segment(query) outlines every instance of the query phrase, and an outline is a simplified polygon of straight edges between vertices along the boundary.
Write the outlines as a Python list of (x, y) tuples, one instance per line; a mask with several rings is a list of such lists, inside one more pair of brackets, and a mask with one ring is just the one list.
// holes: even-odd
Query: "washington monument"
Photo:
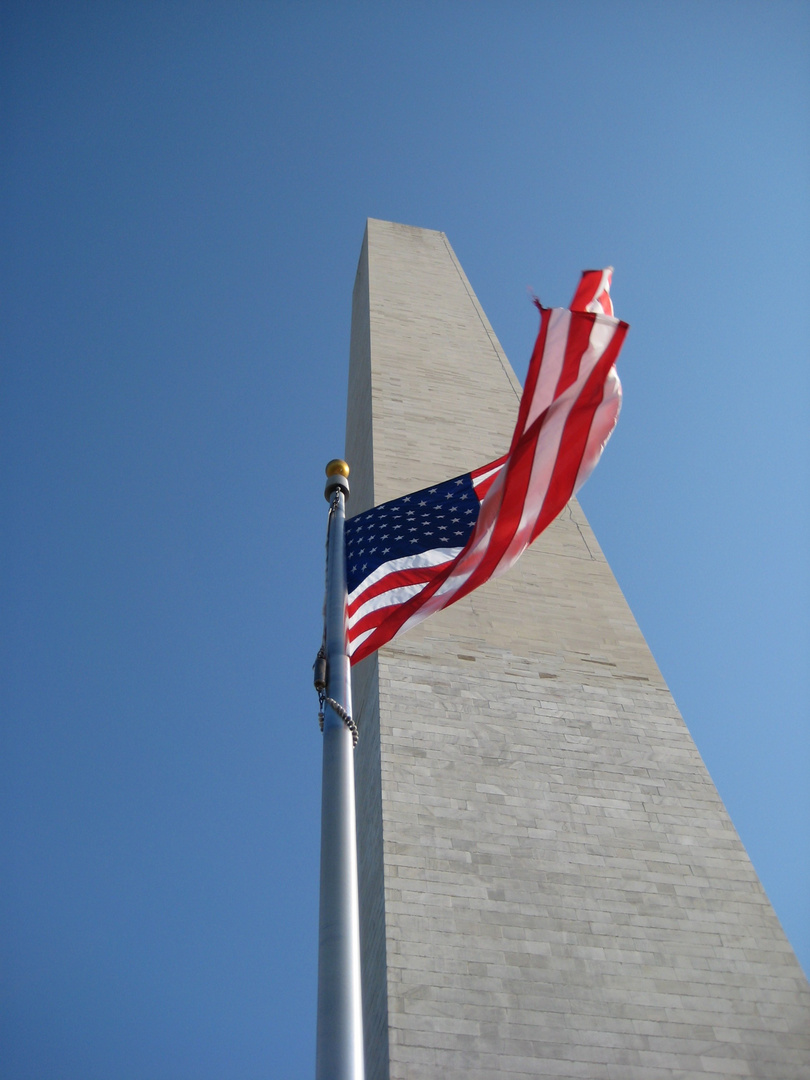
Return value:
[[(532, 1078), (638, 1080), (728, 1076), (796, 1080), (810, 1076), (810, 989), (697, 750), (579, 505), (574, 500), (511, 571), (387, 645), (353, 668), (354, 716), (361, 734), (355, 755), (366, 1076), (371, 1080)], [(522, 390), (444, 234), (370, 219), (361, 250), (353, 301), (346, 459), (352, 467), (349, 516), (490, 461), (507, 450)]]

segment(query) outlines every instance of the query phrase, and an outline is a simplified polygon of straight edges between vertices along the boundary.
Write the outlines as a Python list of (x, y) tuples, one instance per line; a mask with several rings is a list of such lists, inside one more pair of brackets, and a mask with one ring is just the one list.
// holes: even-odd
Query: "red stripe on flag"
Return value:
[[(440, 569), (444, 567), (447, 563), (440, 563), (433, 566), (422, 566), (392, 571), (373, 583), (356, 595), (354, 599), (348, 606), (348, 613), (350, 617), (366, 602), (393, 589), (405, 586), (427, 582)], [(353, 636), (358, 632), (355, 625), (352, 629)]]
[[(513, 441), (513, 449), (508, 462), (501, 505), (498, 510), (496, 524), (485, 556), (463, 588), (464, 594), (477, 587), (490, 577), (498, 566), (520, 527), (535, 466), (535, 455), (538, 441), (553, 408), (563, 393), (575, 382), (579, 372), (583, 356), (589, 347), (595, 316), (578, 312), (571, 320), (565, 347), (565, 358), (555, 394), (555, 402), (534, 420), (527, 431), (521, 431), (518, 440)], [(577, 407), (574, 401), (571, 408)]]
[(484, 557), (453, 599), (459, 599), (482, 584), (492, 576), (502, 573), (514, 563), (519, 555), (563, 508), (571, 496), (594, 416), (601, 402), (604, 380), (617, 355), (627, 329), (626, 324), (620, 325), (576, 399), (571, 405), (560, 439), (547, 489), (543, 495), (537, 520), (526, 540), (506, 563), (502, 563), (521, 525), (527, 496), (533, 477), (537, 444), (554, 407), (549, 409), (524, 433), (509, 462), (502, 503), (497, 512), (496, 526)]
[(537, 300), (534, 301), (541, 315), (541, 323), (529, 365), (526, 382), (520, 399), (518, 415), (509, 453), (505, 456), (508, 460), (521, 431), (524, 427), (531, 408), (541, 370), (542, 360), (545, 350), (548, 331), (553, 309), (543, 308)]
[(578, 312), (571, 320), (565, 351), (562, 371), (554, 395), (555, 400), (559, 397), (572, 385), (576, 382), (579, 376), (581, 360), (590, 343), (590, 338), (595, 320), (595, 316), (589, 313)]
[(583, 271), (579, 284), (569, 307), (571, 311), (586, 312), (589, 304), (593, 302), (602, 283), (603, 274), (602, 270)]
[(552, 476), (542, 510), (531, 532), (531, 542), (552, 522), (573, 495), (574, 487), (595, 414), (602, 401), (605, 379), (617, 356), (627, 330), (626, 324), (620, 324), (610, 343), (589, 377), (566, 421), (564, 431)]
[(610, 286), (612, 278), (612, 267), (605, 270), (593, 270), (583, 272), (580, 282), (570, 306), (571, 311), (581, 312), (594, 311), (593, 304), (598, 304), (602, 313), (612, 316), (614, 315), (612, 300), (610, 296)]

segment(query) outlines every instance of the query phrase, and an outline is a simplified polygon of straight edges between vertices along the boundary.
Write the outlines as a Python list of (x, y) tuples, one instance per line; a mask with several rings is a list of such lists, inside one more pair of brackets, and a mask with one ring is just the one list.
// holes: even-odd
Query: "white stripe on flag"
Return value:
[(405, 556), (382, 564), (362, 581), (348, 597), (348, 601), (350, 605), (357, 599), (370, 587), (390, 574), (398, 571), (440, 565), (454, 558), (461, 551), (461, 547), (432, 549), (415, 555)]
[(504, 463), (502, 462), (497, 465), (478, 475), (472, 480), (473, 487), (476, 488), (494, 474), (503, 469)]
[(562, 372), (571, 320), (571, 312), (566, 309), (554, 309), (550, 317), (542, 361), (533, 397), (526, 418), (523, 430), (525, 431), (552, 402)]
[(616, 425), (621, 407), (621, 384), (615, 366), (610, 369), (603, 388), (602, 402), (598, 407), (593, 419), (586, 446), (574, 486), (574, 495), (578, 492), (593, 471), (600, 458), (605, 445)]
[(348, 618), (348, 624), (351, 628), (370, 612), (397, 605), (404, 602), (420, 592), (425, 588), (426, 582), (398, 587), (377, 595), (359, 606), (355, 612)]

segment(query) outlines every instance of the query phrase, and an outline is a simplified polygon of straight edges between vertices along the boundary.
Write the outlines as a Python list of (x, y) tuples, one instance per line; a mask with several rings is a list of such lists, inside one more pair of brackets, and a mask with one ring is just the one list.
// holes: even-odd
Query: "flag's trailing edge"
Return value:
[(569, 309), (546, 309), (537, 302), (541, 318), (509, 453), (477, 470), (378, 506), (346, 522), (348, 601), (348, 652), (354, 664), (403, 632), (511, 567), (534, 539), (555, 519), (593, 470), (616, 423), (621, 403), (621, 388), (615, 365), (629, 325), (614, 318), (610, 291), (612, 269), (585, 272)]

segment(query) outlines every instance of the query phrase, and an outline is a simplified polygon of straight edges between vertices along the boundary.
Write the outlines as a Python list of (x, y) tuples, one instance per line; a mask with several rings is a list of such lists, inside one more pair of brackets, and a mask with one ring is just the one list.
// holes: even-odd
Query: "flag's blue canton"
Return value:
[(480, 504), (468, 473), (467, 474), (381, 505), (347, 520), (345, 527), (348, 593), (352, 591), (379, 566), (390, 561), (441, 547), (463, 547), (470, 535), (477, 520)]

